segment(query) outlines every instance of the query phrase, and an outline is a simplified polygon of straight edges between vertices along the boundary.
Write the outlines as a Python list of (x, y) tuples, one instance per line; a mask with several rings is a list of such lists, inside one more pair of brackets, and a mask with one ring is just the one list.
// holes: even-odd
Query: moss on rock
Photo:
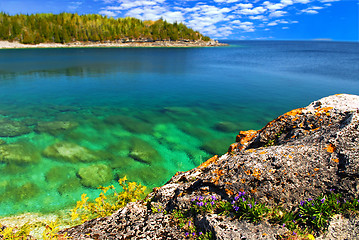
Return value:
[(62, 141), (54, 144), (48, 147), (44, 150), (42, 154), (46, 157), (63, 160), (66, 161), (75, 163), (76, 162), (91, 162), (99, 160), (98, 156), (96, 152), (76, 144), (75, 143)]
[(11, 164), (29, 164), (38, 162), (40, 159), (40, 154), (35, 147), (35, 146), (29, 143), (25, 142), (15, 142), (15, 143), (0, 145), (0, 162), (5, 162)]
[(132, 133), (137, 133), (148, 134), (152, 133), (152, 125), (148, 123), (132, 117), (131, 117), (119, 115), (115, 116), (106, 117), (105, 122), (112, 125), (119, 124), (126, 130)]
[(73, 192), (81, 188), (82, 186), (79, 179), (77, 177), (73, 177), (69, 179), (68, 179), (60, 185), (57, 189), (57, 190), (59, 193), (59, 194), (63, 195), (70, 192)]
[(140, 162), (151, 164), (155, 162), (161, 161), (161, 157), (157, 150), (152, 147), (149, 143), (141, 139), (137, 138), (132, 138), (131, 141), (131, 148), (129, 156), (134, 159)]
[(93, 165), (85, 167), (79, 169), (78, 174), (81, 179), (80, 181), (83, 186), (88, 187), (96, 188), (100, 186), (100, 185), (104, 185), (110, 182), (113, 178), (113, 174), (111, 168), (103, 164), (99, 164), (97, 165)]
[(23, 135), (27, 134), (31, 132), (31, 129), (21, 123), (16, 121), (6, 120), (1, 120), (0, 123), (0, 137), (14, 137)]
[(47, 133), (53, 135), (57, 135), (64, 132), (65, 131), (75, 128), (78, 126), (78, 123), (70, 121), (53, 121), (49, 122), (41, 122), (36, 126), (35, 131), (39, 133)]

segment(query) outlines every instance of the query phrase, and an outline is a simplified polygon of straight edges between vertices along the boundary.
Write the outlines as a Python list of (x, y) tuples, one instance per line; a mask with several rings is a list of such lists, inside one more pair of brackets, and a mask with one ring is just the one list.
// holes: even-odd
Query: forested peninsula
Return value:
[(76, 42), (105, 43), (146, 42), (167, 41), (208, 42), (212, 40), (209, 37), (205, 36), (181, 23), (169, 23), (162, 19), (155, 21), (144, 21), (130, 17), (116, 19), (96, 14), (91, 14), (81, 15), (70, 13), (65, 13), (55, 14), (47, 13), (27, 15), (22, 14), (12, 15), (0, 12), (0, 40), (25, 44), (31, 44), (50, 43), (67, 44)]

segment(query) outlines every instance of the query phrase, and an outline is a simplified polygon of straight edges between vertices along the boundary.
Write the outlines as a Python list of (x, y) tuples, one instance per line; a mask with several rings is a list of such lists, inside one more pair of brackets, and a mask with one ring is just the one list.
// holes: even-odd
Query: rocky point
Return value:
[[(220, 157), (214, 156), (196, 168), (186, 172), (179, 172), (163, 186), (153, 190), (144, 201), (131, 203), (111, 216), (92, 220), (78, 226), (62, 231), (76, 239), (180, 239), (189, 238), (170, 213), (176, 210), (189, 209), (194, 199), (200, 196), (212, 196), (217, 199), (230, 201), (240, 192), (244, 192), (258, 201), (273, 207), (279, 206), (289, 211), (294, 210), (303, 199), (314, 198), (334, 190), (346, 199), (357, 198), (359, 194), (359, 96), (343, 94), (323, 98), (304, 108), (296, 109), (282, 115), (269, 123), (261, 130), (241, 131), (227, 153)], [(288, 230), (283, 226), (265, 221), (254, 223), (214, 213), (196, 215), (192, 224), (203, 232), (210, 231), (215, 239), (277, 239)], [(357, 217), (338, 215), (329, 222), (328, 231), (316, 234), (319, 239), (359, 239), (359, 221)], [(154, 206), (164, 210), (156, 212), (150, 209)]]

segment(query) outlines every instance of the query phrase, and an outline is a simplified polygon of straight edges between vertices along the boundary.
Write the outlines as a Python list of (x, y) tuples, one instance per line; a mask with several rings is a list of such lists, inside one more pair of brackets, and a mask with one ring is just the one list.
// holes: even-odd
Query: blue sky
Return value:
[(117, 18), (128, 16), (136, 17), (145, 20), (156, 20), (162, 17), (170, 22), (179, 21), (215, 39), (240, 39), (297, 40), (330, 39), (340, 41), (359, 41), (359, 0), (232, 0), (209, 0), (205, 1), (189, 0), (70, 0), (0, 0), (0, 10), (10, 14), (25, 13), (45, 13), (76, 12), (80, 14), (97, 13)]

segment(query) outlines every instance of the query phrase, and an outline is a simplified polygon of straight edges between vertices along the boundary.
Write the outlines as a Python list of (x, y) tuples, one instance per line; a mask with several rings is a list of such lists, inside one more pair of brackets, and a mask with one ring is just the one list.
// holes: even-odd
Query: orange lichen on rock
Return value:
[(213, 156), (212, 158), (210, 158), (200, 165), (199, 168), (204, 168), (209, 166), (210, 164), (215, 163), (216, 163), (219, 158), (218, 159), (218, 155)]
[(319, 168), (314, 168), (314, 171), (319, 171)]
[(223, 170), (221, 169), (216, 169), (213, 171), (213, 175), (217, 175), (216, 176), (212, 178), (212, 182), (215, 182), (213, 183), (218, 184), (219, 179), (223, 174)]
[(297, 108), (299, 109), (295, 109), (288, 112), (283, 115), (285, 116), (286, 115), (291, 116), (295, 116), (302, 113), (303, 108)]
[(226, 191), (227, 195), (231, 195), (229, 196), (234, 195), (234, 192), (233, 191), (229, 189), (225, 189), (225, 193)]
[(339, 159), (335, 158), (336, 159), (332, 159), (335, 163), (339, 163)]
[(254, 130), (249, 130), (247, 131), (240, 131), (236, 138), (236, 142), (241, 143), (239, 144), (244, 145), (250, 141), (257, 135), (258, 131)]
[(315, 110), (318, 111), (314, 114), (317, 116), (319, 116), (324, 113), (327, 115), (329, 115), (328, 110), (329, 112), (332, 108), (333, 110), (333, 107), (322, 107), (324, 108), (319, 108)]
[(260, 155), (268, 153), (265, 151), (263, 151), (259, 153)]
[(262, 172), (260, 171), (262, 170), (256, 169), (255, 168), (252, 174), (252, 176), (256, 178), (256, 179), (260, 179), (259, 178)]
[(325, 149), (328, 151), (326, 152), (333, 153), (336, 149), (336, 147), (332, 144), (330, 143)]
[(242, 150), (243, 148), (244, 147), (239, 145), (241, 144), (237, 143), (232, 143), (234, 144), (231, 144), (227, 152), (230, 153), (231, 153), (236, 149)]

